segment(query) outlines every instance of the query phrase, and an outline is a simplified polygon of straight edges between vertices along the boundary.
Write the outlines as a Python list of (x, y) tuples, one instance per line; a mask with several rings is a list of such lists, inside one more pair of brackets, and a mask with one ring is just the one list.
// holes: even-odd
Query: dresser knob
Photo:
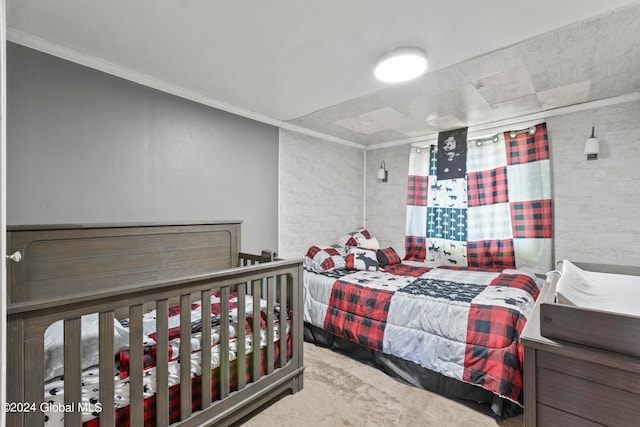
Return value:
[(7, 255), (7, 258), (15, 262), (21, 262), (22, 258), (20, 251), (15, 251), (13, 254), (9, 255)]

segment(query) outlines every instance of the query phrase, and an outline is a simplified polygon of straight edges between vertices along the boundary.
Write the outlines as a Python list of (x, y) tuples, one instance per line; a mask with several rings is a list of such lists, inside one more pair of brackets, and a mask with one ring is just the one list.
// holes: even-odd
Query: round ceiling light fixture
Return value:
[(425, 72), (427, 65), (426, 53), (421, 48), (406, 46), (394, 49), (383, 54), (378, 58), (375, 69), (375, 76), (382, 81), (394, 83), (406, 81), (410, 80), (419, 76)]

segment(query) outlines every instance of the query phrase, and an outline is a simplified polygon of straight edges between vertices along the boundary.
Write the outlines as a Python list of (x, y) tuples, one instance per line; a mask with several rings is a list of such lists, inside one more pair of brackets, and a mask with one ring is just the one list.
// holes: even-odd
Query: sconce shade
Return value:
[(599, 153), (599, 143), (598, 138), (595, 137), (595, 129), (596, 128), (592, 127), (592, 132), (591, 137), (588, 138), (586, 142), (584, 151), (587, 156), (587, 160), (596, 160)]
[(388, 173), (386, 170), (386, 166), (384, 161), (382, 161), (381, 164), (380, 169), (378, 169), (377, 176), (378, 181), (385, 182), (389, 181), (388, 180)]

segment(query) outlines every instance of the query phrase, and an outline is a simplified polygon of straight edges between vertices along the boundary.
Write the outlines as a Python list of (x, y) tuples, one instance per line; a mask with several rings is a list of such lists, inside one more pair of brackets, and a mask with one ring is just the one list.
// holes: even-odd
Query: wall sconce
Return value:
[(595, 129), (596, 128), (592, 127), (592, 132), (591, 136), (587, 139), (584, 151), (587, 156), (587, 160), (596, 160), (599, 153), (599, 142), (595, 135)]
[(379, 182), (387, 182), (388, 180), (388, 171), (386, 170), (386, 166), (384, 161), (382, 161), (381, 164), (380, 168), (377, 173), (377, 178)]
[(536, 131), (536, 126), (531, 126), (531, 127), (524, 129), (516, 131), (511, 131), (510, 130), (509, 135), (511, 138), (515, 138), (518, 134), (527, 133), (530, 135), (534, 135)]

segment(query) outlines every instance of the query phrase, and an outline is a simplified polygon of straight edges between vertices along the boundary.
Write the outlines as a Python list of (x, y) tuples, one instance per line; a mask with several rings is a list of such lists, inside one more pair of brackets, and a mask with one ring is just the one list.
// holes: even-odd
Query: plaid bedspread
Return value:
[[(254, 346), (252, 334), (253, 314), (253, 298), (246, 294), (245, 305), (246, 320), (243, 326), (238, 325), (237, 294), (232, 292), (229, 298), (230, 376), (230, 392), (236, 391), (238, 382), (237, 357), (242, 357), (237, 351), (237, 331), (240, 326), (245, 328), (246, 370), (245, 375), (246, 383), (250, 383), (250, 374), (253, 370), (252, 352), (257, 348), (261, 353), (260, 374), (264, 376), (267, 366), (266, 343), (266, 334), (267, 317), (265, 300), (259, 300), (260, 310), (260, 341)], [(155, 341), (156, 335), (156, 314), (154, 310), (143, 314), (144, 347), (143, 352), (144, 380), (144, 426), (156, 426), (155, 373), (157, 346)], [(168, 317), (169, 395), (169, 416), (172, 423), (180, 419), (180, 378), (179, 374), (180, 346), (180, 306), (169, 307)], [(126, 347), (115, 354), (116, 371), (114, 381), (116, 395), (115, 400), (116, 426), (121, 427), (129, 426), (129, 372), (130, 352)], [(191, 390), (192, 397), (191, 406), (193, 411), (201, 409), (201, 378), (200, 366), (202, 321), (200, 303), (193, 303), (190, 308), (191, 330), (190, 350), (192, 354)], [(211, 397), (213, 402), (220, 398), (220, 389), (219, 355), (221, 302), (218, 293), (213, 293), (211, 300), (211, 341), (212, 345), (211, 376), (212, 380)], [(87, 404), (98, 402), (99, 396), (99, 368), (94, 366), (82, 371), (82, 401)], [(45, 400), (49, 402), (64, 402), (64, 381), (61, 376), (45, 384)], [(274, 368), (280, 367), (279, 348), (280, 331), (278, 320), (279, 307), (276, 303), (274, 321)], [(64, 413), (45, 413), (45, 426), (50, 427), (64, 424)], [(98, 413), (82, 413), (83, 426), (99, 426)], [(289, 314), (287, 312), (287, 322), (283, 330), (286, 334), (287, 349), (287, 361), (292, 355)], [(126, 328), (130, 327), (127, 319), (119, 321)]]
[(522, 378), (523, 352), (520, 342), (520, 335), (540, 290), (533, 276), (516, 270), (485, 271), (463, 267), (449, 267), (427, 268), (400, 264), (381, 272), (353, 271), (325, 275), (305, 271), (305, 320), (334, 334), (373, 349), (397, 356), (452, 378), (475, 384), (522, 405)]

